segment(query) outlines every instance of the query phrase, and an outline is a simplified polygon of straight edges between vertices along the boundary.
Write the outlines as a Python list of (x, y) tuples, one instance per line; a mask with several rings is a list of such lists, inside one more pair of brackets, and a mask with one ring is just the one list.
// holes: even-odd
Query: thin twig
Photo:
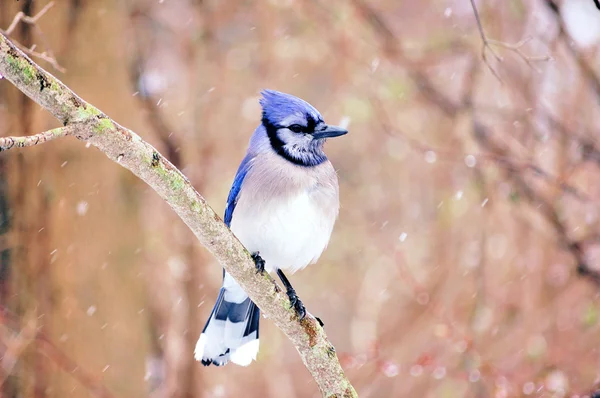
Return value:
[(488, 50), (493, 54), (497, 61), (501, 62), (504, 60), (495, 53), (491, 45), (495, 45), (514, 52), (528, 64), (534, 70), (539, 73), (541, 71), (532, 63), (535, 62), (549, 61), (553, 58), (549, 55), (539, 56), (529, 56), (523, 53), (520, 49), (533, 38), (527, 37), (517, 43), (513, 44), (487, 38), (482, 25), (478, 9), (475, 3), (475, 0), (470, 0), (478, 29), (482, 42), (481, 56), (484, 62), (495, 77), (503, 84), (503, 81), (496, 70), (491, 65), (487, 57), (486, 49)]
[(62, 73), (66, 73), (66, 69), (60, 65), (53, 55), (50, 51), (40, 53), (35, 51), (31, 48), (27, 48), (23, 46), (20, 43), (16, 42), (14, 43), (19, 46), (20, 49), (29, 55), (43, 60), (49, 63), (55, 69)]
[(501, 62), (502, 60), (494, 51), (491, 47), (483, 28), (477, 7), (474, 0), (470, 0), (476, 21), (482, 42), (481, 56), (484, 62), (495, 77), (501, 82), (503, 82), (496, 70), (492, 67), (487, 58), (486, 50), (490, 49), (489, 50), (496, 59), (497, 61)]
[(39, 19), (51, 8), (55, 5), (53, 1), (47, 4), (39, 13), (32, 17), (27, 16), (22, 12), (17, 13), (10, 25), (4, 32), (6, 35), (10, 35), (20, 21), (30, 24), (36, 24)]
[(34, 146), (40, 144), (62, 137), (73, 134), (76, 129), (72, 126), (63, 127), (54, 129), (44, 132), (29, 136), (18, 136), (0, 137), (0, 152), (8, 150), (14, 147), (18, 147), (18, 148)]
[(515, 53), (534, 70), (539, 73), (542, 71), (534, 65), (534, 62), (542, 62), (551, 61), (553, 58), (549, 55), (536, 56), (532, 56), (528, 55), (521, 51), (521, 48), (527, 43), (532, 40), (532, 37), (526, 37), (517, 43), (513, 44), (495, 40), (488, 39), (488, 43), (505, 48)]
[[(35, 27), (41, 35), (43, 41), (45, 41), (43, 33), (37, 25), (37, 21), (46, 14), (48, 10), (54, 6), (54, 1), (47, 3), (47, 5), (34, 16), (30, 17), (26, 15), (22, 12), (18, 12), (13, 19), (9, 27), (5, 30), (0, 29), (0, 32), (4, 33), (6, 36), (10, 36), (18, 24), (20, 22), (29, 24)], [(59, 64), (52, 52), (46, 44), (48, 50), (40, 53), (35, 51), (34, 52), (35, 46), (29, 48), (15, 41), (13, 42), (23, 51), (32, 56), (43, 60), (49, 63), (54, 68), (62, 73), (66, 73), (66, 69)]]

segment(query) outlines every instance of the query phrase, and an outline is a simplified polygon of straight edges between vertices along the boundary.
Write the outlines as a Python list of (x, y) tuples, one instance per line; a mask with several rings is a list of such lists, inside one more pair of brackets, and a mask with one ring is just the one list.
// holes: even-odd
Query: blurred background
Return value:
[[(272, 88), (297, 95), (316, 106), (329, 124), (349, 123), (350, 135), (327, 143), (327, 151), (340, 176), (341, 210), (329, 247), (317, 264), (291, 277), (308, 310), (323, 319), (346, 373), (362, 397), (590, 397), (600, 384), (600, 12), (591, 0), (476, 0), (488, 44), (482, 59), (482, 39), (470, 0), (223, 1), (211, 0), (56, 0), (50, 9), (46, 0), (0, 0), (0, 28), (6, 30), (19, 11), (31, 16), (44, 11), (36, 24), (20, 23), (9, 33), (43, 66), (88, 101), (149, 141), (182, 170), (218, 213), (222, 213), (231, 182), (251, 134), (260, 121), (259, 89)], [(221, 269), (164, 202), (142, 182), (95, 150), (72, 138), (0, 154), (0, 378), (2, 397), (317, 397), (321, 395), (292, 345), (269, 320), (262, 319), (260, 357), (249, 367), (204, 367), (193, 360), (193, 347), (215, 301), (221, 282)], [(60, 126), (54, 118), (1, 79), (0, 84), (0, 135), (28, 135)]]

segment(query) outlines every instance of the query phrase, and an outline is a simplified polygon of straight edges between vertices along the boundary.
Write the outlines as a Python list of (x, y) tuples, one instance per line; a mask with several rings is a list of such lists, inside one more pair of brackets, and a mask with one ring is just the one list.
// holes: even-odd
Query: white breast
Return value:
[(316, 167), (306, 168), (295, 166), (271, 151), (254, 158), (251, 168), (243, 182), (230, 225), (232, 231), (250, 252), (258, 252), (265, 261), (267, 270), (271, 271), (279, 268), (293, 273), (312, 263), (316, 262), (328, 244), (339, 209), (339, 194), (337, 176), (331, 164), (327, 161)]
[(231, 229), (250, 252), (260, 252), (260, 256), (265, 260), (267, 270), (271, 271), (278, 268), (292, 272), (299, 270), (312, 263), (316, 262), (326, 247), (332, 231), (335, 218), (323, 211), (315, 200), (315, 195), (305, 191), (288, 197), (282, 197), (254, 206), (241, 200), (236, 207), (231, 224)]

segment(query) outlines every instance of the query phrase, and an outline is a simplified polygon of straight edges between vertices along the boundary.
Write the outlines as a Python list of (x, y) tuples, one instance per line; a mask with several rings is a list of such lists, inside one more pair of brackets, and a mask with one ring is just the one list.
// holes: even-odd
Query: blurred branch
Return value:
[(167, 202), (192, 231), (203, 245), (210, 251), (226, 271), (230, 273), (259, 307), (287, 336), (297, 349), (305, 365), (319, 386), (324, 397), (357, 397), (356, 392), (346, 377), (339, 363), (335, 350), (314, 317), (309, 315), (299, 322), (287, 297), (277, 286), (270, 276), (257, 274), (254, 263), (247, 251), (198, 192), (193, 187), (187, 178), (153, 147), (132, 131), (119, 125), (95, 107), (83, 100), (61, 82), (41, 68), (16, 47), (5, 35), (0, 34), (0, 73), (24, 93), (51, 113), (66, 126), (76, 126), (77, 137), (90, 143), (106, 154), (109, 158), (129, 170), (145, 182)]
[[(160, 140), (166, 150), (168, 159), (172, 162), (175, 167), (182, 167), (182, 161), (177, 138), (173, 135), (172, 130), (167, 124), (156, 99), (152, 95), (142, 81), (146, 72), (145, 67), (147, 60), (143, 55), (142, 46), (139, 38), (140, 34), (136, 28), (136, 23), (141, 23), (146, 22), (146, 19), (150, 19), (149, 15), (141, 10), (137, 9), (133, 9), (130, 13), (130, 21), (133, 28), (133, 45), (134, 49), (131, 62), (129, 66), (129, 75), (132, 86), (136, 89), (138, 94), (136, 97), (146, 112), (146, 116), (150, 125)], [(156, 24), (156, 21), (151, 21), (152, 25)]]
[(600, 287), (600, 272), (594, 270), (588, 265), (583, 248), (582, 242), (573, 240), (568, 235), (567, 228), (559, 216), (555, 208), (545, 199), (529, 186), (518, 172), (518, 166), (512, 164), (509, 157), (505, 156), (505, 150), (496, 143), (491, 140), (489, 133), (483, 125), (474, 120), (473, 124), (474, 134), (478, 142), (489, 151), (498, 153), (501, 157), (498, 163), (504, 170), (508, 176), (513, 182), (518, 190), (534, 208), (536, 208), (553, 227), (558, 236), (560, 244), (570, 252), (577, 262), (577, 271), (581, 276), (586, 278), (598, 287)]
[(14, 366), (18, 357), (29, 344), (35, 341), (38, 349), (66, 373), (71, 375), (91, 392), (94, 396), (102, 398), (113, 398), (114, 396), (100, 381), (82, 368), (73, 360), (61, 351), (44, 333), (39, 330), (35, 317), (24, 317), (29, 320), (16, 337), (9, 337), (9, 330), (17, 330), (20, 326), (19, 318), (7, 308), (0, 305), (0, 324), (7, 326), (0, 334), (0, 340), (7, 348), (1, 363), (6, 374), (0, 376), (0, 384), (9, 374), (4, 362), (12, 345), (14, 345), (12, 358), (16, 361), (12, 364)]
[(473, 10), (477, 25), (483, 45), (481, 51), (481, 56), (484, 62), (492, 73), (498, 80), (502, 81), (500, 77), (496, 71), (491, 65), (488, 60), (486, 50), (488, 49), (496, 59), (496, 60), (501, 61), (501, 59), (494, 51), (491, 47), (486, 35), (483, 29), (480, 18), (479, 13), (474, 0), (470, 0), (471, 4)]
[(582, 72), (583, 75), (591, 86), (596, 96), (599, 103), (600, 103), (600, 77), (596, 75), (593, 69), (583, 57), (577, 48), (574, 40), (570, 37), (565, 28), (564, 24), (564, 20), (561, 16), (559, 7), (554, 0), (545, 0), (546, 5), (555, 17), (557, 23), (559, 28), (559, 36), (565, 43), (569, 51), (574, 58)]
[(17, 13), (9, 26), (3, 33), (6, 35), (10, 35), (16, 27), (19, 22), (21, 21), (25, 23), (32, 24), (36, 24), (39, 19), (54, 5), (54, 2), (49, 2), (39, 13), (32, 17), (28, 17), (22, 12)]
[[(505, 169), (532, 203), (543, 204), (537, 207), (555, 228), (563, 244), (576, 259), (578, 273), (587, 278), (600, 287), (600, 273), (591, 269), (586, 262), (581, 243), (572, 241), (567, 235), (565, 227), (560, 220), (554, 208), (542, 200), (538, 195), (522, 178), (518, 173), (525, 168), (530, 169), (536, 174), (550, 180), (558, 181), (561, 189), (567, 193), (573, 194), (580, 198), (585, 198), (572, 187), (550, 175), (537, 166), (529, 163), (515, 162), (508, 153), (489, 150), (482, 156), (492, 159)], [(386, 25), (382, 17), (369, 5), (362, 0), (354, 0), (355, 4), (376, 33), (380, 35), (384, 44), (385, 54), (405, 65), (411, 78), (419, 87), (424, 97), (448, 116), (452, 117), (461, 111), (468, 108), (476, 108), (469, 100), (459, 104), (455, 103), (450, 100), (436, 88), (428, 77), (415, 68), (415, 64), (403, 57), (391, 28)], [(591, 69), (578, 54), (572, 46), (570, 46), (587, 78), (591, 80), (594, 88), (600, 99), (600, 82)], [(482, 146), (490, 149), (489, 143), (482, 141), (482, 137), (487, 137), (487, 131), (483, 125), (477, 124), (475, 131), (476, 137)], [(474, 7), (480, 33), (485, 44), (490, 42), (486, 37), (481, 25), (476, 7)], [(424, 146), (417, 141), (404, 136), (411, 146), (424, 150)], [(506, 47), (518, 53), (520, 48), (526, 41), (514, 45), (502, 44)], [(552, 10), (558, 15), (558, 8), (553, 0), (545, 0)], [(595, 149), (595, 145), (583, 147)], [(386, 122), (386, 128), (390, 128), (390, 124)], [(561, 31), (564, 35), (564, 30), (561, 24)]]
[(453, 117), (458, 111), (461, 105), (457, 104), (436, 88), (431, 81), (422, 70), (412, 61), (407, 58), (398, 44), (398, 40), (393, 32), (376, 10), (369, 4), (363, 0), (352, 0), (356, 8), (362, 15), (365, 22), (369, 24), (373, 30), (381, 39), (383, 46), (384, 54), (390, 59), (403, 64), (406, 68), (409, 76), (414, 83), (419, 89), (420, 94), (426, 99), (437, 106), (446, 116)]
[(532, 62), (547, 61), (551, 60), (550, 55), (540, 56), (530, 56), (521, 51), (522, 47), (532, 39), (531, 37), (527, 37), (514, 44), (507, 43), (500, 41), (488, 39), (483, 28), (478, 10), (474, 0), (470, 0), (473, 11), (482, 42), (481, 56), (484, 62), (495, 77), (502, 82), (502, 80), (497, 72), (488, 61), (486, 50), (490, 51), (497, 61), (502, 62), (502, 58), (495, 53), (491, 46), (494, 45), (507, 49), (515, 53), (533, 69), (539, 72), (539, 70)]
[(2, 374), (0, 374), (0, 386), (3, 385), (6, 380), (11, 374), (19, 359), (28, 346), (30, 345), (35, 338), (37, 325), (35, 317), (29, 315), (24, 317), (28, 320), (25, 326), (16, 336), (12, 337), (10, 331), (6, 328), (0, 329), (0, 341), (7, 347), (2, 354), (1, 363)]
[[(34, 16), (30, 17), (21, 12), (17, 13), (8, 28), (5, 30), (0, 29), (0, 33), (10, 36), (18, 24), (20, 22), (32, 25), (37, 28), (39, 32), (43, 35), (41, 31), (37, 26), (37, 22), (41, 17), (45, 15), (48, 10), (54, 6), (54, 2), (51, 1), (38, 13)], [(35, 45), (29, 48), (15, 41), (12, 41), (23, 51), (32, 56), (43, 60), (47, 62), (60, 72), (65, 73), (67, 70), (60, 66), (50, 49), (41, 53), (35, 51), (36, 46)]]
[[(440, 148), (436, 148), (411, 137), (402, 131), (394, 127), (389, 116), (385, 111), (382, 105), (374, 96), (371, 101), (378, 113), (378, 119), (385, 133), (390, 135), (399, 137), (404, 140), (411, 150), (425, 154), (429, 152), (435, 153), (440, 159), (453, 162), (465, 163), (466, 157), (471, 156), (476, 164), (484, 162), (505, 163), (509, 163), (514, 171), (523, 172), (529, 171), (535, 176), (540, 178), (558, 188), (564, 193), (570, 195), (576, 199), (581, 201), (588, 202), (592, 201), (588, 193), (581, 191), (575, 187), (561, 180), (532, 162), (520, 160), (508, 154), (500, 154), (488, 151), (479, 153), (468, 154)], [(590, 157), (595, 154), (594, 147), (589, 146)], [(470, 103), (473, 99), (467, 97), (464, 103)], [(597, 153), (598, 160), (600, 163), (600, 152)]]

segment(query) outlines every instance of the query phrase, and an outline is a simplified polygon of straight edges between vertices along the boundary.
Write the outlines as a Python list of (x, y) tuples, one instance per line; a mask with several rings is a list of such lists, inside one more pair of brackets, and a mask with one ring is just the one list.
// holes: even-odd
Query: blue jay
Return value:
[[(306, 311), (282, 269), (293, 273), (317, 261), (328, 244), (339, 209), (339, 190), (336, 172), (323, 151), (325, 139), (346, 134), (348, 130), (325, 124), (319, 112), (307, 102), (291, 95), (271, 90), (261, 92), (262, 122), (251, 137), (247, 152), (239, 167), (229, 194), (224, 219), (225, 223), (251, 253), (258, 271), (276, 271), (299, 318), (304, 318)], [(206, 366), (213, 364), (220, 367), (229, 361), (247, 367), (256, 357), (259, 346), (259, 326), (260, 310), (230, 275), (224, 271), (223, 284), (214, 307), (195, 348), (195, 358)]]

